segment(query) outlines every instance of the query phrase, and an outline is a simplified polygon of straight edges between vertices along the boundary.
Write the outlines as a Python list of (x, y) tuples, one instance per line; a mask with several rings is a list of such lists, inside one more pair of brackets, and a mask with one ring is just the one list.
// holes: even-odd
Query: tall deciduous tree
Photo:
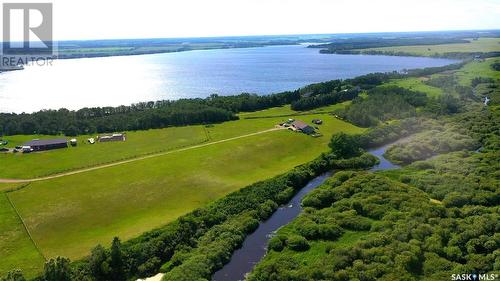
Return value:
[(70, 259), (62, 257), (58, 257), (55, 259), (51, 259), (45, 263), (44, 272), (44, 281), (71, 281), (71, 276)]
[(343, 158), (347, 158), (359, 155), (360, 151), (360, 145), (357, 137), (341, 132), (336, 134), (332, 136), (329, 146), (334, 154), (338, 157)]

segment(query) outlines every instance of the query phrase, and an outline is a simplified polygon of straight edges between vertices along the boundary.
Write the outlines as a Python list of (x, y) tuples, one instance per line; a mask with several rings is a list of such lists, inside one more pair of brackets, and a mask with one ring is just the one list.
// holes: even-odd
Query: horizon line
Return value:
[[(366, 32), (350, 32), (328, 33), (310, 33), (288, 34), (265, 34), (243, 35), (224, 35), (198, 36), (164, 37), (150, 37), (106, 38), (67, 39), (53, 40), (52, 42), (97, 41), (131, 40), (152, 40), (173, 39), (171, 40), (180, 39), (205, 39), (228, 38), (237, 38), (244, 37), (242, 38), (261, 37), (272, 37), (285, 36), (289, 37), (296, 36), (322, 36), (345, 35), (365, 35), (388, 34), (432, 33), (447, 32), (453, 33), (456, 32), (483, 32), (500, 31), (500, 26), (499, 28), (487, 29), (465, 29), (433, 30), (423, 30), (401, 31), (388, 31)], [(0, 43), (17, 42), (26, 42), (24, 41), (0, 41)], [(27, 41), (30, 42), (37, 42), (35, 41)]]

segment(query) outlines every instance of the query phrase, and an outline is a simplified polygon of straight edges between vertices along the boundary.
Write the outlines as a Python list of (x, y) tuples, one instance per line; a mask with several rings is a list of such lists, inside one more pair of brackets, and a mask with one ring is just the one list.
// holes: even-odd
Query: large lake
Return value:
[(54, 61), (52, 66), (35, 66), (19, 71), (0, 73), (0, 112), (31, 112), (42, 109), (57, 109), (62, 107), (70, 109), (78, 109), (83, 107), (128, 105), (135, 102), (166, 99), (174, 99), (194, 97), (205, 97), (211, 94), (230, 95), (245, 92), (264, 94), (296, 89), (307, 84), (341, 78), (349, 78), (368, 73), (447, 65), (454, 60), (417, 57), (319, 54), (318, 49), (307, 48), (303, 45), (292, 45), (255, 48), (207, 50), (134, 56), (61, 60)]

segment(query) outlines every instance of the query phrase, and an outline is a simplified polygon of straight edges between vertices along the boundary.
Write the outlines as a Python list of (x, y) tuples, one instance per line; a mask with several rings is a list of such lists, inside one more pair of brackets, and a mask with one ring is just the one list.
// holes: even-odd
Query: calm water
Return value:
[[(212, 276), (212, 281), (235, 281), (244, 280), (247, 273), (251, 272), (257, 263), (264, 257), (267, 250), (267, 244), (273, 234), (281, 227), (289, 223), (299, 215), (302, 209), (301, 202), (305, 195), (320, 185), (331, 176), (331, 172), (317, 177), (312, 180), (294, 196), (286, 206), (280, 208), (267, 220), (261, 223), (256, 231), (247, 236), (241, 248), (235, 251), (232, 256), (230, 261), (221, 269)], [(381, 147), (367, 151), (380, 159), (380, 164), (372, 168), (371, 171), (378, 171), (399, 168), (399, 166), (392, 164), (382, 156), (389, 146), (395, 143), (392, 143)]]
[(232, 256), (230, 262), (212, 276), (212, 281), (232, 281), (243, 280), (246, 274), (252, 270), (256, 264), (260, 261), (267, 251), (267, 244), (273, 233), (281, 227), (289, 223), (301, 213), (302, 209), (301, 202), (304, 196), (312, 190), (320, 185), (331, 176), (331, 173), (327, 173), (313, 179), (294, 196), (286, 206), (281, 207), (267, 220), (261, 223), (255, 232), (246, 237), (241, 248), (235, 251)]
[(213, 93), (228, 95), (246, 92), (265, 94), (287, 90), (292, 90), (311, 83), (341, 78), (348, 78), (372, 72), (379, 72), (444, 65), (455, 61), (443, 59), (408, 57), (354, 55), (333, 55), (319, 54), (317, 49), (309, 49), (302, 45), (293, 46), (276, 46), (260, 48), (228, 49), (134, 56), (64, 60), (54, 61), (52, 67), (29, 67), (21, 71), (0, 73), (0, 112), (29, 112), (48, 108), (55, 109), (63, 107), (71, 109), (94, 106), (114, 106), (142, 101), (196, 97), (205, 97)]
[(383, 155), (388, 148), (397, 142), (393, 143), (391, 143), (375, 149), (369, 151), (372, 155), (376, 156), (379, 160), (379, 164), (371, 168), (370, 171), (378, 171), (383, 170), (396, 169), (400, 168), (400, 166), (392, 163), (383, 156)]

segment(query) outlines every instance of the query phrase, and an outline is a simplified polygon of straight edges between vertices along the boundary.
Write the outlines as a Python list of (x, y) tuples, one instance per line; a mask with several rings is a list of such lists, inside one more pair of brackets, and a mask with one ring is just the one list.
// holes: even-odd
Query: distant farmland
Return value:
[(395, 53), (402, 52), (419, 56), (425, 56), (442, 55), (446, 53), (451, 53), (456, 52), (460, 53), (483, 52), (489, 52), (498, 51), (500, 48), (500, 38), (480, 38), (476, 40), (470, 39), (470, 43), (460, 43), (450, 44), (430, 45), (406, 46), (372, 48), (360, 50), (363, 53), (371, 51), (375, 51), (390, 52)]

